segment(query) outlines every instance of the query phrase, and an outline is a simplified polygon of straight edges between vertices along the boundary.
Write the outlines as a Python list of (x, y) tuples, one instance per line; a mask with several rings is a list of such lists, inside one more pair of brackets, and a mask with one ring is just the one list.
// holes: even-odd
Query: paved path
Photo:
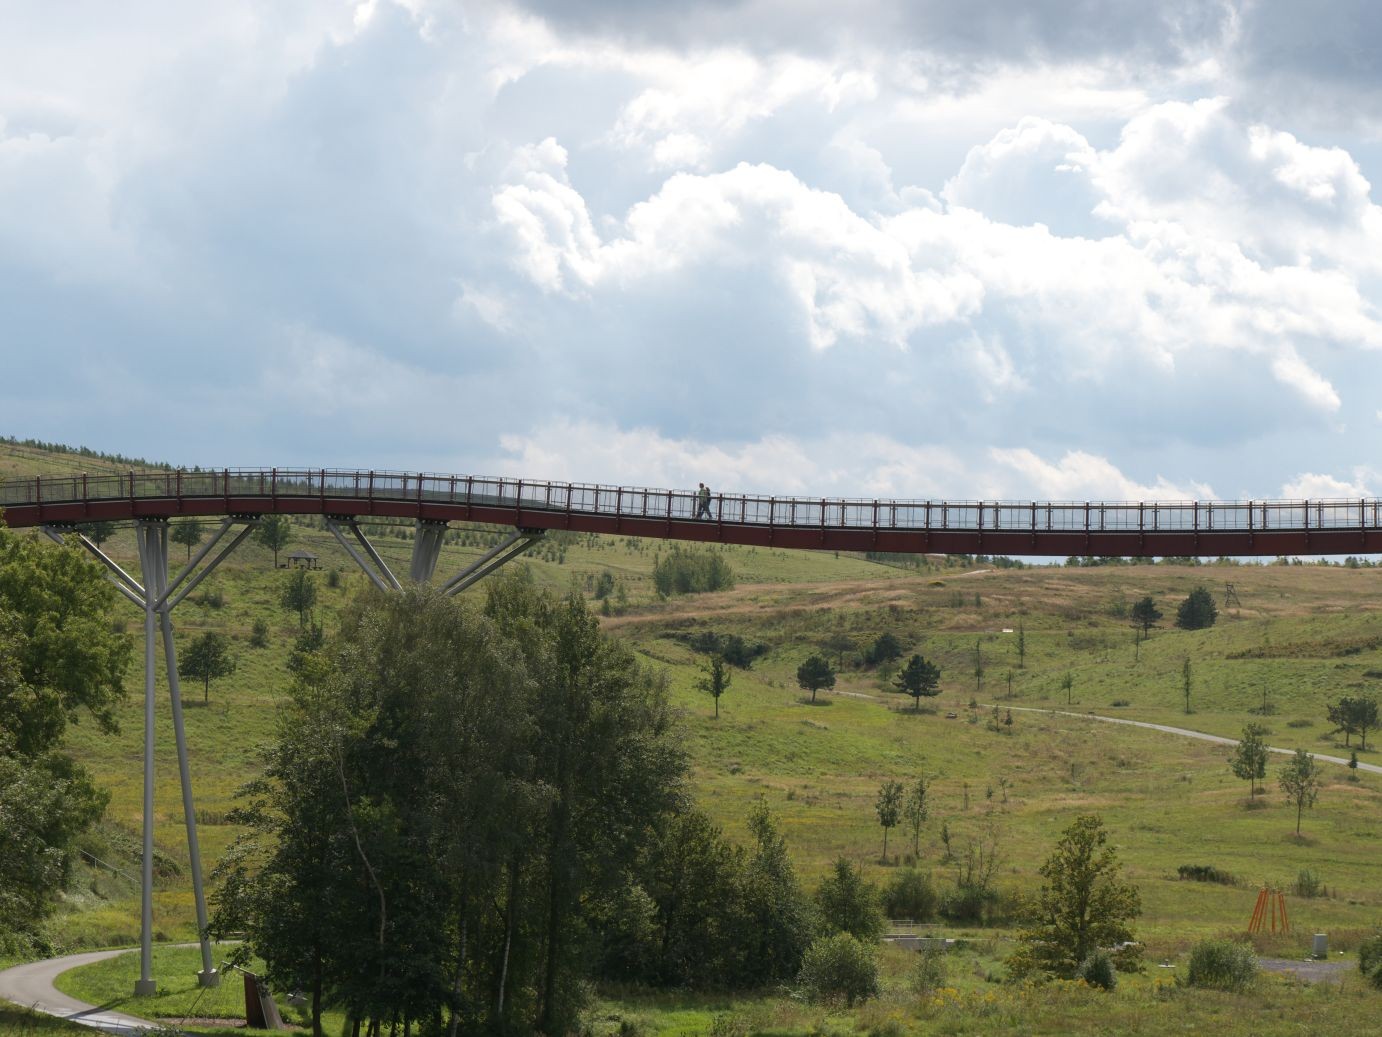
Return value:
[(1292, 975), (1307, 982), (1341, 982), (1344, 974), (1349, 970), (1357, 968), (1356, 963), (1348, 961), (1327, 961), (1272, 958), (1259, 958), (1258, 962), (1263, 971)]
[[(1000, 708), (1024, 712), (1040, 713), (1084, 719), (1144, 728), (1230, 746), (1237, 745), (1239, 739), (1214, 735), (1195, 730), (1092, 713), (1082, 713), (1044, 708), (1014, 706), (1005, 702), (988, 704), (982, 708), (992, 708), (995, 704)], [(1319, 754), (1312, 754), (1316, 760), (1347, 766), (1350, 760), (1341, 757)], [(1382, 774), (1382, 765), (1370, 764), (1359, 761), (1358, 770)], [(1293, 756), (1296, 750), (1269, 746), (1268, 752)]]
[(79, 1001), (60, 992), (53, 985), (56, 977), (67, 970), (118, 956), (130, 952), (124, 949), (81, 953), (15, 966), (0, 972), (0, 997), (36, 1011), (113, 1033), (125, 1035), (135, 1034), (142, 1030), (158, 1028), (159, 1024), (123, 1013), (108, 1010)]

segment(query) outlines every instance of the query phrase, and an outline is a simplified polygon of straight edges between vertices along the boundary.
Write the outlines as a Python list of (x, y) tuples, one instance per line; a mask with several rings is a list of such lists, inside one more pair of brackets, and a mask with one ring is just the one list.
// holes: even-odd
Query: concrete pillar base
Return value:
[(221, 981), (221, 975), (218, 970), (213, 969), (209, 971), (198, 971), (198, 986), (202, 988), (214, 988), (219, 986)]
[(154, 996), (157, 992), (157, 984), (155, 980), (141, 980), (136, 980), (134, 991), (134, 996), (141, 997)]

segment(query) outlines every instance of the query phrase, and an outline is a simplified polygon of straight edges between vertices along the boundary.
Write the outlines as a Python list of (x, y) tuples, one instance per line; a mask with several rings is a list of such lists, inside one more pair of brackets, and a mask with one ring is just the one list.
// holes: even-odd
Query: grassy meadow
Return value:
[[(701, 805), (737, 840), (746, 841), (748, 808), (761, 797), (781, 816), (796, 868), (812, 888), (840, 854), (862, 863), (869, 878), (883, 884), (912, 851), (901, 827), (890, 834), (887, 863), (873, 804), (883, 780), (932, 776), (932, 809), (916, 861), (943, 889), (955, 881), (940, 838), (943, 823), (959, 856), (975, 838), (995, 839), (1002, 861), (996, 885), (1010, 896), (1036, 889), (1039, 867), (1063, 828), (1079, 813), (1100, 813), (1144, 907), (1137, 931), (1149, 968), (1108, 995), (1079, 984), (1016, 985), (1001, 982), (1012, 933), (1007, 929), (927, 927), (962, 941), (950, 958), (949, 985), (922, 999), (909, 992), (910, 952), (883, 947), (884, 997), (851, 1011), (830, 1012), (777, 993), (737, 997), (629, 990), (600, 990), (588, 1018), (593, 1033), (1166, 1033), (1283, 1034), (1342, 1030), (1382, 1008), (1382, 998), (1348, 969), (1337, 986), (1268, 978), (1243, 996), (1188, 990), (1173, 984), (1190, 946), (1205, 935), (1244, 934), (1261, 883), (1288, 886), (1308, 868), (1328, 895), (1288, 898), (1295, 934), (1258, 941), (1262, 952), (1300, 958), (1314, 931), (1328, 932), (1337, 959), (1382, 921), (1382, 776), (1322, 763), (1326, 783), (1295, 838), (1295, 814), (1275, 786), (1280, 757), (1269, 761), (1267, 791), (1252, 801), (1228, 768), (1229, 747), (1077, 717), (1004, 710), (1009, 705), (1125, 717), (1235, 736), (1249, 720), (1266, 725), (1268, 744), (1348, 756), (1324, 718), (1327, 701), (1382, 685), (1381, 571), (1367, 568), (1237, 565), (992, 569), (977, 565), (904, 569), (843, 555), (725, 547), (737, 586), (724, 592), (659, 600), (650, 580), (659, 542), (565, 535), (537, 546), (524, 561), (543, 585), (591, 593), (601, 572), (612, 573), (620, 603), (602, 624), (670, 679)], [(237, 788), (257, 772), (257, 746), (271, 737), (299, 619), (278, 604), (285, 577), (264, 549), (247, 543), (174, 614), (180, 644), (211, 628), (231, 636), (236, 674), (213, 683), (205, 705), (198, 683), (183, 686), (204, 860), (208, 871), (236, 835), (225, 819)], [(141, 787), (142, 677), (137, 653), (118, 735), (108, 737), (81, 723), (68, 735), (71, 749), (112, 793), (108, 817), (88, 848), (126, 874), (84, 868), (49, 933), (64, 951), (133, 943), (138, 933), (137, 849)], [(159, 940), (190, 940), (194, 922), (166, 688), (159, 674), (156, 931)], [(940, 665), (942, 694), (918, 713), (859, 652), (885, 631)], [(306, 521), (294, 526), (294, 543), (322, 556), (316, 619), (327, 624), (367, 584), (327, 532)], [(751, 669), (735, 669), (715, 720), (712, 700), (697, 686), (704, 660), (686, 642), (706, 630), (765, 645)], [(796, 666), (839, 633), (851, 638), (835, 688), (810, 704), (795, 682)], [(127, 991), (138, 965), (129, 956), (68, 976), (74, 992)], [(1203, 584), (1221, 606), (1219, 622), (1208, 631), (1182, 632), (1171, 625), (1180, 599)], [(491, 532), (457, 530), (437, 572), (455, 571), (486, 550)], [(373, 540), (396, 573), (408, 569), (410, 527), (378, 529)], [(1136, 648), (1127, 610), (1150, 593), (1166, 617)], [(1233, 886), (1180, 881), (1177, 867), (1209, 864), (1236, 877)], [(195, 966), (167, 951), (161, 983), (194, 985)], [(31, 472), (41, 459), (0, 443), (0, 472)], [(135, 565), (132, 534), (122, 529), (105, 547), (122, 564)], [(115, 620), (138, 638), (142, 617), (122, 601)], [(269, 624), (268, 648), (248, 643), (257, 619)], [(1190, 660), (1192, 712), (1186, 713), (1182, 674)], [(1370, 740), (1361, 761), (1382, 763)], [(1230, 582), (1240, 604), (1222, 607)]]

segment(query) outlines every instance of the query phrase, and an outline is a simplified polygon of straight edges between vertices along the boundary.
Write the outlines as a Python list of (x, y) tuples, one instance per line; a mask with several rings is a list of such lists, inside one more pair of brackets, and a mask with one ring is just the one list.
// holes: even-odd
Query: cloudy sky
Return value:
[(1054, 498), (1341, 496), (1382, 492), (1382, 174), (1382, 5), (1365, 0), (1309, 4), (1272, 0), (909, 0), (524, 0), (222, 3), (0, 1), (0, 431), (191, 464), (390, 467), (645, 484), (856, 496)]

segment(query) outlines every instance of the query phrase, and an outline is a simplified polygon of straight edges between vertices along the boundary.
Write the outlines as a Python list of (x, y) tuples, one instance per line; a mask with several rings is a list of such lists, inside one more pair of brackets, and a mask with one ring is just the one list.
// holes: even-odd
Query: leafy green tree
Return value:
[(878, 636), (874, 642), (865, 653), (864, 660), (867, 665), (877, 665), (899, 659), (903, 653), (902, 646), (896, 637), (887, 631)]
[(723, 554), (714, 550), (700, 550), (674, 546), (668, 553), (660, 555), (655, 562), (652, 573), (655, 589), (664, 597), (668, 596), (724, 590), (734, 587), (734, 574)]
[(799, 666), (796, 674), (798, 683), (802, 689), (811, 693), (811, 703), (815, 703), (817, 690), (834, 688), (836, 681), (836, 675), (824, 658), (814, 654)]
[(1019, 657), (1019, 661), (1018, 665), (1019, 669), (1025, 669), (1025, 650), (1026, 646), (1025, 639), (1025, 627), (1023, 623), (1019, 622), (1017, 633), (1017, 648)]
[(228, 676), (235, 672), (236, 663), (229, 650), (229, 641), (224, 634), (214, 631), (208, 631), (197, 637), (183, 651), (178, 660), (178, 674), (183, 677), (204, 680), (204, 702), (209, 702), (209, 684), (211, 680)]
[(920, 839), (921, 831), (929, 815), (929, 806), (928, 796), (930, 781), (926, 776), (922, 775), (917, 778), (908, 791), (903, 808), (903, 817), (910, 831), (912, 842), (912, 851), (915, 858), (920, 858)]
[(854, 651), (856, 646), (853, 639), (848, 635), (842, 632), (835, 632), (826, 637), (821, 643), (821, 647), (824, 652), (835, 655), (837, 660), (836, 669), (844, 669), (844, 657), (846, 653)]
[(308, 614), (317, 602), (317, 589), (315, 579), (306, 569), (293, 569), (287, 579), (280, 597), (280, 603), (284, 609), (298, 612), (301, 626), (306, 628)]
[(1231, 759), (1231, 768), (1234, 775), (1239, 778), (1250, 782), (1250, 798), (1255, 796), (1255, 781), (1265, 779), (1268, 749), (1264, 740), (1266, 729), (1259, 724), (1249, 723), (1243, 729), (1240, 740)]
[(825, 930), (829, 933), (847, 932), (865, 943), (873, 943), (881, 937), (884, 926), (877, 887), (863, 878), (861, 870), (843, 856), (835, 861), (831, 874), (818, 887), (815, 898)]
[(278, 554), (293, 539), (293, 531), (288, 517), (284, 515), (266, 515), (261, 518), (253, 536), (255, 542), (272, 551), (274, 568), (278, 568)]
[(878, 967), (873, 949), (850, 934), (844, 932), (820, 938), (812, 944), (806, 953), (798, 980), (799, 987), (808, 1000), (827, 1003), (843, 1001), (846, 1007), (852, 1007), (855, 1002), (877, 996), (880, 988)]
[(98, 547), (114, 536), (117, 526), (115, 522), (107, 520), (99, 520), (80, 524), (76, 528)]
[[(1082, 814), (1067, 827), (1055, 849), (1039, 870), (1044, 880), (1034, 904), (1030, 925), (1019, 933), (1020, 947), (1010, 962), (1018, 974), (1034, 968), (1056, 977), (1071, 978), (1093, 950), (1132, 941), (1132, 922), (1142, 913), (1138, 888), (1121, 880), (1121, 867), (1114, 849), (1106, 845), (1108, 836), (1099, 816)], [(1130, 964), (1125, 957), (1119, 964), (1122, 968)]]
[(71, 873), (75, 838), (102, 815), (108, 796), (94, 787), (85, 771), (60, 750), (67, 725), (89, 715), (105, 733), (117, 730), (114, 708), (123, 696), (123, 681), (130, 655), (128, 638), (112, 633), (108, 611), (116, 594), (98, 569), (74, 544), (59, 548), (36, 539), (15, 537), (0, 523), (0, 955), (49, 951), (40, 924), (54, 910)]
[(723, 656), (716, 652), (710, 658), (703, 669), (702, 676), (698, 682), (698, 687), (713, 696), (715, 707), (715, 719), (719, 718), (719, 701), (724, 692), (729, 688), (732, 682), (732, 676)]
[(1279, 775), (1279, 787), (1289, 801), (1297, 807), (1296, 835), (1299, 837), (1303, 810), (1314, 806), (1322, 782), (1318, 767), (1313, 756), (1299, 748), (1283, 767)]
[(797, 973), (818, 925), (815, 913), (796, 876), (777, 819), (761, 800), (750, 811), (748, 825), (755, 842), (746, 865), (744, 880), (744, 900), (749, 926), (746, 942), (746, 966), (739, 984), (752, 987), (787, 981)]
[(1152, 597), (1148, 595), (1136, 602), (1132, 607), (1130, 613), (1132, 619), (1145, 639), (1151, 628), (1163, 617), (1163, 613), (1158, 609)]
[(1183, 660), (1182, 675), (1182, 679), (1184, 703), (1184, 711), (1187, 715), (1191, 714), (1192, 672), (1191, 664), (1188, 656)]
[(1370, 695), (1361, 695), (1354, 697), (1348, 696), (1342, 697), (1338, 703), (1327, 705), (1327, 718), (1337, 729), (1345, 733), (1346, 747), (1350, 745), (1350, 737), (1355, 734), (1360, 736), (1362, 749), (1366, 750), (1366, 741), (1368, 732), (1379, 727), (1379, 709), (1377, 697)]
[(1217, 608), (1212, 597), (1207, 589), (1202, 586), (1195, 588), (1182, 602), (1177, 610), (1176, 627), (1187, 630), (1195, 630), (1207, 628), (1213, 625), (1217, 618)]
[(1073, 672), (1067, 670), (1061, 681), (1061, 688), (1066, 692), (1067, 698), (1067, 706), (1073, 703), (1073, 687), (1074, 681)]
[(914, 654), (895, 679), (895, 686), (913, 698), (915, 707), (919, 711), (920, 697), (931, 697), (939, 694), (939, 669), (918, 654)]
[(883, 831), (883, 843), (882, 860), (887, 861), (887, 844), (888, 834), (891, 828), (897, 826), (901, 818), (904, 790), (901, 782), (889, 778), (881, 787), (875, 805), (876, 813)]
[(17, 537), (0, 525), (0, 635), (7, 639), (3, 655), (11, 668), (11, 676), (0, 688), (0, 729), (10, 733), (13, 751), (32, 758), (57, 747), (67, 726), (88, 715), (104, 733), (118, 730), (115, 707), (125, 697), (124, 676), (132, 656), (129, 638), (112, 631), (109, 612), (117, 594), (100, 569), (74, 543), (60, 548), (31, 537)]
[(191, 550), (200, 543), (204, 535), (204, 525), (199, 519), (184, 519), (172, 525), (170, 537), (173, 542), (185, 546), (189, 563)]

